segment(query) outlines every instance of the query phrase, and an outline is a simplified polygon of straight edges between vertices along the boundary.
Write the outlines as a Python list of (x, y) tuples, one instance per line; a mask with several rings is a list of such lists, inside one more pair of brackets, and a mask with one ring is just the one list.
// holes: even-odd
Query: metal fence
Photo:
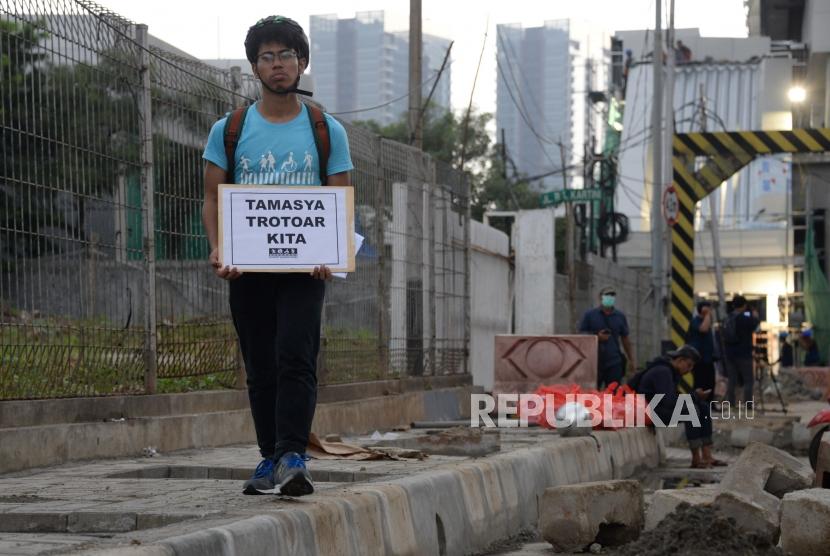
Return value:
[[(226, 72), (168, 51), (141, 27), (85, 0), (0, 1), (0, 130), (3, 136), (0, 169), (0, 399), (101, 395), (225, 387), (237, 385), (241, 363), (227, 307), (227, 287), (207, 266), (208, 245), (202, 227), (202, 150), (212, 123), (233, 107), (253, 99), (257, 84), (237, 72)], [(400, 376), (466, 373), (469, 338), (469, 188), (462, 175), (410, 147), (382, 139), (361, 128), (347, 126), (354, 165), (356, 230), (367, 238), (352, 275), (329, 284), (323, 318), (323, 344), (319, 372), (322, 383), (368, 380)]]

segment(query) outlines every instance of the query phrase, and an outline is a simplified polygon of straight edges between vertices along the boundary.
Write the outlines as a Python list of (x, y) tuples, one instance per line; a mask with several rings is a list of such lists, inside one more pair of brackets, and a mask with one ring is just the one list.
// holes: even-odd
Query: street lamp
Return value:
[(796, 104), (803, 103), (806, 99), (806, 91), (804, 87), (798, 85), (794, 85), (789, 89), (787, 94), (790, 102)]

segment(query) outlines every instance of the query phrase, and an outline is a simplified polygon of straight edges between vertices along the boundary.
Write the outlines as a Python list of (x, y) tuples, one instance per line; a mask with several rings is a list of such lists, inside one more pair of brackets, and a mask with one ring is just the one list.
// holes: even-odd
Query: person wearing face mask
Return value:
[(616, 298), (616, 290), (608, 285), (600, 290), (600, 305), (585, 312), (579, 326), (579, 332), (585, 334), (596, 334), (598, 339), (597, 389), (602, 389), (613, 382), (621, 383), (628, 366), (633, 370), (636, 366), (636, 360), (629, 336), (629, 328), (625, 314), (621, 311), (615, 308)]

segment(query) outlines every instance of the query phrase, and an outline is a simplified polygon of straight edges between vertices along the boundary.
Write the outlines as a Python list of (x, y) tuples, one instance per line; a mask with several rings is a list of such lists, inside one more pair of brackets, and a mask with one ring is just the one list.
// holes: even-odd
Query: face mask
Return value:
[(614, 307), (615, 301), (615, 296), (611, 295), (602, 295), (601, 299), (601, 303), (603, 307), (608, 308)]

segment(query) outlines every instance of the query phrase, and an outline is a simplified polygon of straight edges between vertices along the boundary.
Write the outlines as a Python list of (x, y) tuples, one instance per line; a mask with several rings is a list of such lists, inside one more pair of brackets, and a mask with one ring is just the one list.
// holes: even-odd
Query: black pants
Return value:
[(685, 421), (686, 438), (689, 444), (690, 448), (694, 449), (713, 444), (713, 433), (712, 422), (710, 413), (709, 398), (696, 401), (695, 408), (701, 426), (695, 427), (690, 421)]
[(625, 373), (624, 364), (625, 363), (622, 362), (600, 369), (597, 376), (597, 390), (601, 390), (614, 382), (622, 383), (622, 379)]
[(738, 382), (741, 382), (743, 387), (744, 403), (753, 400), (754, 375), (753, 372), (753, 362), (751, 358), (728, 358), (726, 361), (728, 376), (727, 399), (734, 406), (736, 399), (736, 389)]
[(246, 369), (249, 398), (259, 447), (263, 458), (277, 458), (288, 451), (304, 453), (307, 446), (316, 405), (317, 391), (316, 364), (320, 341), (321, 316), (326, 284), (306, 274), (247, 273), (230, 283), (230, 307)]

